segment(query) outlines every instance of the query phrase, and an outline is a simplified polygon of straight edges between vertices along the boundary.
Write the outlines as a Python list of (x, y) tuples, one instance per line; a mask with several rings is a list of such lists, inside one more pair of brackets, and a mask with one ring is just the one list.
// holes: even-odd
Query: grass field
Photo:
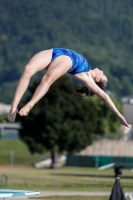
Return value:
[(10, 163), (10, 156), (13, 151), (14, 155), (14, 161), (15, 165), (33, 165), (35, 161), (39, 156), (40, 158), (40, 155), (39, 154), (31, 155), (28, 149), (28, 148), (25, 143), (24, 143), (20, 140), (0, 140), (0, 166), (1, 164), (5, 164), (9, 165)]
[[(25, 189), (32, 190), (65, 191), (108, 191), (110, 192), (113, 186), (115, 180), (114, 175), (113, 169), (109, 169), (104, 171), (99, 171), (98, 173), (98, 177), (95, 177), (95, 169), (90, 168), (68, 167), (63, 167), (55, 170), (53, 169), (42, 169), (40, 170), (32, 168), (0, 168), (0, 175), (5, 174), (8, 176), (8, 187), (14, 189)], [(129, 170), (123, 170), (123, 174), (120, 180), (123, 188), (125, 192), (133, 191), (133, 175), (131, 171)]]
[[(26, 145), (20, 141), (0, 141), (0, 176), (4, 174), (8, 176), (8, 183), (7, 187), (11, 189), (37, 190), (42, 191), (92, 191), (111, 192), (112, 188), (115, 181), (114, 174), (114, 170), (110, 169), (101, 171), (96, 170), (95, 168), (75, 167), (65, 167), (54, 169), (36, 169), (31, 167), (35, 160), (41, 155), (31, 155), (28, 150)], [(127, 170), (123, 169), (122, 172), (123, 173), (120, 180), (123, 188), (124, 192), (133, 192), (133, 173), (131, 170)], [(78, 199), (87, 200), (106, 200), (110, 198), (108, 197), (78, 197), (74, 196), (64, 197), (66, 196), (60, 197), (44, 197), (40, 199), (38, 195), (37, 199), (52, 200), (80, 200)], [(19, 167), (2, 167), (3, 164), (10, 164), (10, 153), (14, 151), (15, 159), (15, 164)], [(29, 167), (22, 167), (27, 166)], [(3, 183), (4, 185), (4, 178)]]

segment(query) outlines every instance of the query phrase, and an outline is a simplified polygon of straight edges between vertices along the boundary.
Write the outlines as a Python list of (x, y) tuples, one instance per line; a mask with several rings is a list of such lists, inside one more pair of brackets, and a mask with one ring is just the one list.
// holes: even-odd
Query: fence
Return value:
[(131, 140), (120, 139), (116, 139), (104, 137), (93, 141), (92, 145), (91, 145), (87, 147), (83, 150), (75, 155), (71, 156), (67, 156), (67, 160), (66, 165), (69, 166), (80, 166), (95, 167), (97, 164), (97, 167), (103, 166), (112, 163), (114, 163), (120, 166), (121, 165), (127, 168), (133, 168), (133, 141)]

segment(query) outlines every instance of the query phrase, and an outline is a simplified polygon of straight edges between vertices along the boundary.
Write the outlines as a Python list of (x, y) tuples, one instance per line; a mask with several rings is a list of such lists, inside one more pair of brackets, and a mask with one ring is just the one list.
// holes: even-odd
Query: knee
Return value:
[(27, 64), (24, 69), (23, 74), (29, 77), (31, 77), (34, 73), (33, 72), (33, 68), (28, 64)]
[(42, 81), (48, 84), (48, 85), (52, 85), (52, 84), (55, 80), (54, 75), (50, 73), (46, 73), (42, 79)]

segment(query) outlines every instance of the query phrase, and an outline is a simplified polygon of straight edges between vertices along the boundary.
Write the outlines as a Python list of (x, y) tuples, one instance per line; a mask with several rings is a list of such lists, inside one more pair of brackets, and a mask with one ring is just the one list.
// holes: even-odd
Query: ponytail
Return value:
[[(87, 95), (92, 96), (94, 96), (96, 94), (91, 91), (85, 86), (84, 86), (80, 88), (73, 92), (75, 93), (72, 94), (79, 95), (76, 93), (79, 93), (84, 96), (89, 96)], [(104, 89), (106, 87), (107, 83), (107, 81), (106, 80), (102, 80), (102, 79), (98, 82), (95, 83), (102, 89)]]

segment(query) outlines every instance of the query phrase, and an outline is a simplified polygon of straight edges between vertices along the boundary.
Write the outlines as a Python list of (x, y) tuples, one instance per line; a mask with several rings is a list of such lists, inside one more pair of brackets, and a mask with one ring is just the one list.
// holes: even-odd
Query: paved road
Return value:
[(40, 191), (40, 195), (34, 196), (27, 196), (10, 197), (9, 200), (15, 200), (16, 197), (16, 200), (22, 200), (26, 199), (25, 200), (29, 198), (30, 197), (30, 199), (33, 197), (39, 197), (46, 196), (44, 197), (51, 196), (110, 196), (110, 192), (86, 192), (80, 191), (82, 192), (78, 191), (71, 191), (73, 192), (67, 191)]
[(86, 192), (80, 191), (82, 192), (78, 191), (74, 191), (70, 192), (69, 190), (69, 192), (65, 191), (41, 191), (39, 196), (109, 196), (110, 194), (110, 192)]

